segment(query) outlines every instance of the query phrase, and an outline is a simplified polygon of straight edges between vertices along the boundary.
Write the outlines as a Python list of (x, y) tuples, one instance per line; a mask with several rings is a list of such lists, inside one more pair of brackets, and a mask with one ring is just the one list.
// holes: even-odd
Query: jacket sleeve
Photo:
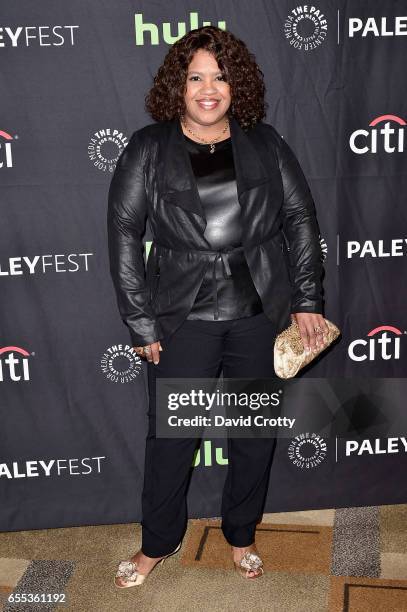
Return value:
[(288, 247), (288, 257), (289, 273), (293, 292), (292, 297), (291, 312), (306, 312), (323, 314), (323, 297), (322, 278), (323, 270), (322, 253), (319, 238), (320, 233), (313, 198), (306, 179), (298, 161), (292, 150), (282, 137), (276, 132), (278, 143), (277, 150), (283, 185), (284, 197), (282, 208), (283, 231)]
[(122, 152), (117, 162), (108, 193), (108, 201), (107, 224), (110, 271), (116, 293), (118, 307), (122, 320), (129, 329), (133, 346), (143, 346), (156, 341), (162, 337), (159, 324), (149, 303), (149, 290), (146, 284), (146, 274), (143, 255), (142, 235), (144, 234), (147, 216), (147, 199), (144, 178), (144, 148), (140, 135), (136, 130), (131, 137), (127, 146)]

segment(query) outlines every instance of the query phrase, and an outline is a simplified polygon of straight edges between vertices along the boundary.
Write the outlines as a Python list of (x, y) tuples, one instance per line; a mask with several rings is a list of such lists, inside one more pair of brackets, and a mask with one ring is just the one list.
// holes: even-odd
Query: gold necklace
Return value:
[(181, 120), (185, 128), (186, 129), (193, 135), (201, 141), (206, 144), (210, 144), (210, 153), (213, 153), (215, 150), (215, 145), (214, 143), (221, 137), (224, 132), (226, 132), (229, 127), (229, 122), (227, 118), (226, 120), (226, 124), (221, 133), (215, 138), (209, 141), (205, 139), (204, 139), (193, 132), (186, 124), (184, 116), (182, 114), (181, 119)]

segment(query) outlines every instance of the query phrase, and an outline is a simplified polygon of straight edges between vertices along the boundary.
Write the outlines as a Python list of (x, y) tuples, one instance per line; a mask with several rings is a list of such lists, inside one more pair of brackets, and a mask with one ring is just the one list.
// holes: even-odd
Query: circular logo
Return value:
[(288, 454), (293, 464), (302, 469), (308, 469), (316, 467), (322, 463), (326, 456), (327, 446), (325, 440), (316, 433), (306, 433), (300, 434), (291, 440), (288, 449)]
[(325, 41), (327, 34), (327, 21), (323, 13), (317, 7), (310, 5), (298, 6), (289, 13), (284, 24), (284, 34), (290, 45), (297, 49), (305, 51), (311, 51), (319, 46)]
[(94, 166), (98, 169), (104, 172), (108, 172), (112, 173), (114, 170), (118, 159), (121, 153), (128, 143), (128, 139), (123, 133), (117, 130), (108, 129), (102, 129), (95, 133), (90, 140), (88, 146), (88, 155)]
[(101, 369), (108, 379), (116, 383), (125, 383), (133, 381), (138, 376), (142, 370), (142, 361), (141, 359), (130, 345), (123, 345), (119, 344), (108, 348), (105, 352), (101, 359)]

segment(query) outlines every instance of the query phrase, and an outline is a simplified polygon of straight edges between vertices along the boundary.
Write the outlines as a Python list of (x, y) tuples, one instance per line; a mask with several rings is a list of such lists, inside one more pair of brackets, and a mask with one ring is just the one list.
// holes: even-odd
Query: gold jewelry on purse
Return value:
[(294, 377), (302, 367), (308, 364), (331, 344), (340, 334), (339, 328), (333, 323), (327, 319), (324, 319), (329, 331), (325, 334), (325, 343), (317, 348), (316, 352), (306, 352), (301, 337), (298, 324), (293, 317), (291, 324), (279, 334), (277, 336), (274, 343), (274, 369), (277, 376), (281, 378), (286, 379)]
[(215, 150), (215, 144), (214, 144), (222, 135), (222, 134), (226, 132), (229, 127), (229, 121), (230, 120), (226, 119), (226, 124), (219, 136), (209, 141), (205, 139), (204, 139), (193, 132), (186, 124), (184, 115), (181, 115), (181, 120), (185, 128), (186, 129), (194, 136), (199, 139), (199, 140), (205, 144), (209, 144), (210, 146), (210, 153), (213, 153)]

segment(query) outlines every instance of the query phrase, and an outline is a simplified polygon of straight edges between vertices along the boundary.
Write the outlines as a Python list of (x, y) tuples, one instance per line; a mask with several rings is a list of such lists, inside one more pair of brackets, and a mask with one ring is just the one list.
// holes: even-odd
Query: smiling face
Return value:
[(197, 49), (189, 65), (184, 96), (186, 109), (184, 114), (186, 121), (192, 129), (202, 133), (212, 133), (222, 128), (225, 123), (225, 115), (231, 103), (230, 86), (223, 75), (214, 56), (209, 52), (203, 49)]

